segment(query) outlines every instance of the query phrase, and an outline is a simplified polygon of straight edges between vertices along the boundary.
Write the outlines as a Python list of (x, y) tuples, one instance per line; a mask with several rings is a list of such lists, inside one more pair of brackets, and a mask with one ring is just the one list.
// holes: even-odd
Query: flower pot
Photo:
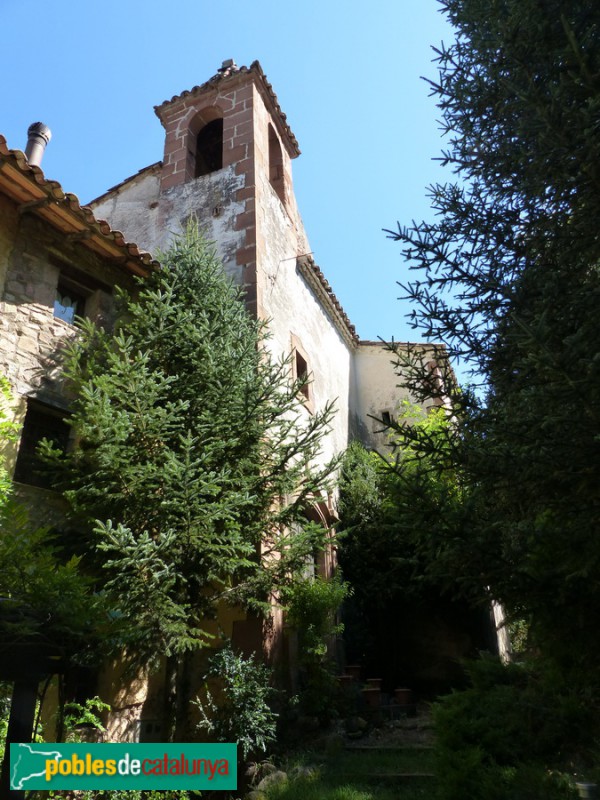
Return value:
[(364, 699), (366, 705), (370, 708), (379, 708), (381, 705), (381, 690), (378, 688), (374, 688), (366, 687), (361, 690), (361, 693)]
[(356, 681), (360, 680), (361, 666), (359, 665), (348, 665), (345, 669), (345, 674), (352, 676)]
[(412, 702), (412, 691), (408, 688), (404, 687), (400, 687), (395, 689), (394, 695), (396, 704), (401, 705), (410, 705)]
[(382, 686), (382, 679), (380, 678), (368, 678), (367, 681), (367, 687), (370, 688), (376, 688), (380, 690), (381, 690)]

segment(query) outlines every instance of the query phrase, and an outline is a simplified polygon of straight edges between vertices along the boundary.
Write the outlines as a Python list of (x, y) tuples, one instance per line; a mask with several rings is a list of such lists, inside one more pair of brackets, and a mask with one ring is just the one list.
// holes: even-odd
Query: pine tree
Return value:
[(67, 355), (67, 371), (75, 395), (72, 420), (78, 445), (63, 463), (65, 497), (90, 530), (88, 549), (96, 555), (122, 627), (122, 643), (143, 663), (167, 656), (171, 687), (170, 713), (178, 716), (169, 733), (182, 735), (189, 688), (186, 683), (191, 653), (209, 643), (207, 620), (214, 619), (220, 602), (240, 603), (255, 609), (269, 606), (271, 594), (303, 567), (309, 554), (324, 543), (324, 530), (307, 522), (305, 512), (312, 499), (323, 490), (335, 464), (318, 464), (321, 442), (333, 413), (331, 405), (309, 417), (301, 403), (302, 381), (291, 381), (289, 360), (273, 361), (266, 352), (264, 324), (251, 319), (244, 306), (242, 294), (226, 277), (214, 250), (191, 225), (161, 258), (162, 268), (140, 283), (135, 295), (119, 292), (117, 326), (111, 331), (82, 320), (80, 336)]
[[(438, 50), (439, 79), (431, 84), (440, 106), (449, 143), (442, 161), (456, 171), (461, 181), (433, 187), (430, 194), (438, 219), (395, 232), (417, 276), (403, 285), (414, 305), (414, 321), (428, 335), (446, 345), (450, 357), (460, 356), (474, 368), (481, 390), (455, 393), (457, 457), (470, 482), (471, 523), (453, 537), (439, 538), (439, 554), (451, 563), (460, 549), (463, 577), (505, 603), (511, 613), (529, 618), (536, 643), (573, 674), (581, 668), (588, 681), (598, 681), (600, 598), (595, 577), (600, 567), (597, 533), (600, 516), (600, 497), (595, 465), (599, 462), (600, 362), (597, 355), (600, 338), (600, 238), (597, 231), (600, 208), (600, 45), (600, 8), (587, 0), (445, 0), (441, 6), (456, 30), (456, 43)], [(412, 386), (426, 385), (425, 376), (414, 374)]]

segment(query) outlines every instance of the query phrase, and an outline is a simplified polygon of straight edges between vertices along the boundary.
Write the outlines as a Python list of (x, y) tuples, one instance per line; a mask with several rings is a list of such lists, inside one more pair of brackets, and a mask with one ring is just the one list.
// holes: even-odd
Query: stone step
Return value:
[(426, 750), (433, 750), (435, 746), (431, 744), (415, 743), (399, 743), (397, 744), (347, 744), (344, 749), (348, 751), (370, 752), (377, 751), (389, 751)]
[(424, 779), (435, 779), (435, 773), (429, 772), (411, 772), (391, 773), (387, 772), (381, 773), (372, 773), (340, 772), (335, 775), (341, 778), (351, 780), (355, 782), (359, 782), (363, 781), (368, 783), (372, 781), (382, 781)]

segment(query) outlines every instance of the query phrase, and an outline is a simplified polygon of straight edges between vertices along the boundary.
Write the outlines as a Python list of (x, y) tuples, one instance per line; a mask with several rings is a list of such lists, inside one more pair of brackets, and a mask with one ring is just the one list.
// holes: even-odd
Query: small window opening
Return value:
[(65, 422), (66, 414), (62, 411), (35, 401), (29, 401), (23, 427), (14, 475), (14, 481), (44, 488), (52, 488), (53, 480), (46, 466), (41, 460), (38, 454), (38, 446), (42, 439), (47, 439), (63, 452), (67, 450), (70, 432), (70, 426)]
[(269, 180), (272, 186), (282, 203), (285, 203), (285, 192), (284, 177), (283, 158), (281, 145), (273, 127), (269, 124)]
[(305, 381), (305, 382), (300, 389), (300, 392), (308, 401), (309, 397), (308, 366), (307, 362), (301, 354), (296, 349), (295, 355), (296, 379)]
[(221, 169), (223, 165), (223, 119), (219, 118), (207, 123), (199, 132), (196, 139), (196, 148), (195, 177), (206, 175)]
[(386, 427), (390, 427), (392, 423), (392, 417), (389, 411), (382, 411), (381, 414), (381, 419), (383, 423)]
[(67, 280), (61, 276), (56, 291), (54, 303), (54, 317), (72, 325), (75, 321), (75, 316), (83, 316), (85, 307), (86, 298), (86, 294), (83, 288), (78, 286), (73, 282)]

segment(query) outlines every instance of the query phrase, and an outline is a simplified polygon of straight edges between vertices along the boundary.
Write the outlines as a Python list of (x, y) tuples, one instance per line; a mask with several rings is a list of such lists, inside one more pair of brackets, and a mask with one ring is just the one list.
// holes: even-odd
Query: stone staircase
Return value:
[[(427, 706), (418, 705), (410, 715), (393, 716), (388, 719), (379, 719), (375, 727), (371, 728), (369, 733), (360, 738), (347, 735), (339, 775), (347, 776), (348, 780), (358, 780), (370, 787), (383, 786), (400, 800), (430, 797), (435, 784), (435, 775), (433, 769), (433, 750), (434, 734), (431, 715)], [(345, 772), (345, 761), (349, 763)]]

